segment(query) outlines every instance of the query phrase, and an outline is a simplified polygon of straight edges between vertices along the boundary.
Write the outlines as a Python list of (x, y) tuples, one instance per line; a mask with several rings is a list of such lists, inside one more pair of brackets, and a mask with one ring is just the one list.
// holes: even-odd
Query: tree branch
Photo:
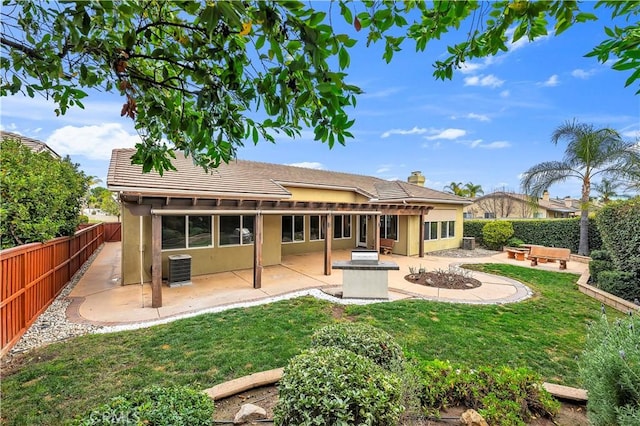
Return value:
[(22, 52), (29, 56), (39, 60), (43, 60), (43, 57), (34, 49), (21, 43), (18, 43), (8, 39), (4, 35), (0, 37), (0, 42), (5, 45)]

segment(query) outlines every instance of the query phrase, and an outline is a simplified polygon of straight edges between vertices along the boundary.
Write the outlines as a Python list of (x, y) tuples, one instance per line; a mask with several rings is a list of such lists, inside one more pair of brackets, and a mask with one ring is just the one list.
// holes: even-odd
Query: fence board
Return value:
[[(0, 305), (0, 355), (5, 355), (33, 323), (41, 313), (45, 311), (89, 257), (105, 242), (105, 223), (101, 223), (78, 230), (72, 237), (60, 237), (44, 243), (33, 243), (0, 251), (1, 300)], [(114, 226), (109, 226), (109, 232), (113, 233)]]

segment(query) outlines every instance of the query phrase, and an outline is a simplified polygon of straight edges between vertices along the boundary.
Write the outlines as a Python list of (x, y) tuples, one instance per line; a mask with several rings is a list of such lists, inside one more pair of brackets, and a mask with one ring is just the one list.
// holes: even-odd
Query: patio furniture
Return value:
[(529, 258), (531, 261), (531, 266), (537, 266), (538, 261), (559, 261), (559, 269), (563, 270), (567, 268), (566, 263), (569, 261), (571, 252), (566, 248), (562, 248), (539, 246), (532, 246), (529, 253)]
[(392, 239), (381, 238), (380, 241), (380, 252), (383, 254), (390, 254), (392, 253), (395, 241)]

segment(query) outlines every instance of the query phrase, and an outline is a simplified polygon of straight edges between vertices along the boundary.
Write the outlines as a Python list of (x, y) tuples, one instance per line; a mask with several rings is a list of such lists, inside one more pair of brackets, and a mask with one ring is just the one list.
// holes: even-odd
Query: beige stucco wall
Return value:
[(349, 191), (332, 190), (324, 189), (287, 187), (287, 189), (292, 194), (291, 199), (294, 201), (303, 201), (326, 202), (362, 203), (369, 202), (369, 199), (358, 193)]
[[(168, 257), (172, 255), (188, 254), (192, 257), (191, 268), (192, 276), (209, 274), (226, 271), (253, 268), (254, 244), (239, 246), (218, 246), (219, 225), (215, 215), (213, 219), (214, 247), (188, 249), (166, 250), (162, 252), (162, 263), (163, 279), (168, 276)], [(140, 284), (140, 256), (139, 252), (140, 226), (140, 217), (132, 215), (127, 209), (123, 209), (124, 213), (122, 217), (122, 285)], [(264, 238), (262, 259), (264, 266), (275, 265), (281, 263), (280, 237), (281, 233), (281, 216), (264, 215)], [(151, 280), (151, 216), (143, 216), (143, 278), (146, 283)]]
[[(253, 268), (253, 245), (237, 246), (218, 246), (219, 226), (215, 215), (213, 225), (214, 247), (162, 251), (163, 278), (168, 274), (168, 256), (172, 255), (187, 254), (192, 256), (192, 276), (242, 269)], [(281, 244), (281, 215), (264, 215), (264, 240), (262, 257), (264, 266), (280, 264), (282, 257), (286, 255), (320, 251), (324, 250), (324, 241), (309, 241), (309, 216), (305, 216), (305, 242)], [(124, 285), (140, 283), (140, 217), (132, 215), (129, 210), (124, 207), (122, 218), (122, 281)], [(455, 237), (424, 242), (425, 252), (460, 247), (463, 233), (462, 205), (437, 205), (425, 217), (425, 221), (448, 221), (452, 220), (456, 221)], [(414, 256), (419, 254), (419, 235), (420, 229), (419, 216), (411, 216), (399, 215), (399, 239), (395, 244), (393, 252), (400, 255)], [(151, 281), (151, 216), (142, 216), (143, 278), (145, 282)], [(358, 215), (352, 215), (352, 236), (348, 239), (332, 239), (333, 250), (350, 249), (356, 248)], [(367, 244), (371, 249), (378, 229), (377, 216), (370, 215), (367, 222)], [(326, 191), (325, 195), (335, 197), (338, 191)]]

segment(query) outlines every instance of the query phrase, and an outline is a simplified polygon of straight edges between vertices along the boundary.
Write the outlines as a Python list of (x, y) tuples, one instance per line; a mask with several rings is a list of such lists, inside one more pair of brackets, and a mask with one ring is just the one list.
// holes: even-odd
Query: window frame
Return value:
[[(304, 215), (281, 215), (281, 243), (283, 244), (298, 243), (302, 243), (306, 241), (305, 234), (305, 227), (306, 223)], [(291, 233), (292, 237), (291, 241), (284, 241), (283, 237), (284, 229), (284, 217), (291, 217)], [(301, 231), (302, 239), (296, 239), (296, 218), (302, 218), (302, 227)]]
[[(223, 248), (228, 247), (232, 247), (249, 246), (255, 244), (255, 216), (251, 215), (218, 215), (218, 247)], [(220, 224), (220, 220), (224, 217), (238, 217), (240, 221), (238, 229), (242, 230), (245, 229), (244, 222), (244, 217), (249, 217), (253, 219), (253, 229), (251, 233), (252, 237), (250, 242), (245, 243), (243, 237), (242, 232), (240, 232), (239, 239), (239, 243), (227, 244), (223, 244), (221, 241), (222, 232), (222, 228)]]
[[(399, 241), (399, 215), (380, 215), (380, 238), (391, 239), (395, 241)], [(391, 238), (388, 236), (389, 234), (387, 227), (387, 217), (395, 217), (395, 238)]]
[(440, 239), (448, 239), (455, 238), (455, 221), (440, 221)]
[[(322, 215), (309, 215), (309, 241), (323, 241), (326, 239), (325, 230), (326, 220), (326, 216)], [(311, 229), (312, 231), (312, 222), (314, 218), (318, 218), (318, 238), (312, 238)]]
[[(352, 231), (352, 215), (344, 214), (339, 215), (333, 215), (333, 236), (332, 234), (334, 240), (343, 239), (351, 239), (353, 234)], [(348, 235), (345, 235), (345, 222), (344, 218), (348, 218)], [(340, 236), (336, 236), (336, 231), (338, 228), (337, 223), (338, 225), (338, 218), (340, 218)]]
[[(439, 226), (439, 222), (437, 221), (425, 221), (423, 227), (424, 225), (424, 241), (431, 241), (438, 240), (439, 238), (439, 234), (438, 230)], [(435, 231), (431, 228), (435, 225)]]
[[(161, 229), (161, 233), (164, 233), (165, 227), (165, 218), (184, 218), (184, 246), (180, 247), (164, 248), (164, 238), (161, 237), (161, 251), (192, 250), (214, 248), (214, 223), (212, 215), (163, 215), (162, 217)], [(210, 233), (209, 245), (190, 246), (189, 241), (193, 237), (190, 233), (190, 217), (209, 217)]]

